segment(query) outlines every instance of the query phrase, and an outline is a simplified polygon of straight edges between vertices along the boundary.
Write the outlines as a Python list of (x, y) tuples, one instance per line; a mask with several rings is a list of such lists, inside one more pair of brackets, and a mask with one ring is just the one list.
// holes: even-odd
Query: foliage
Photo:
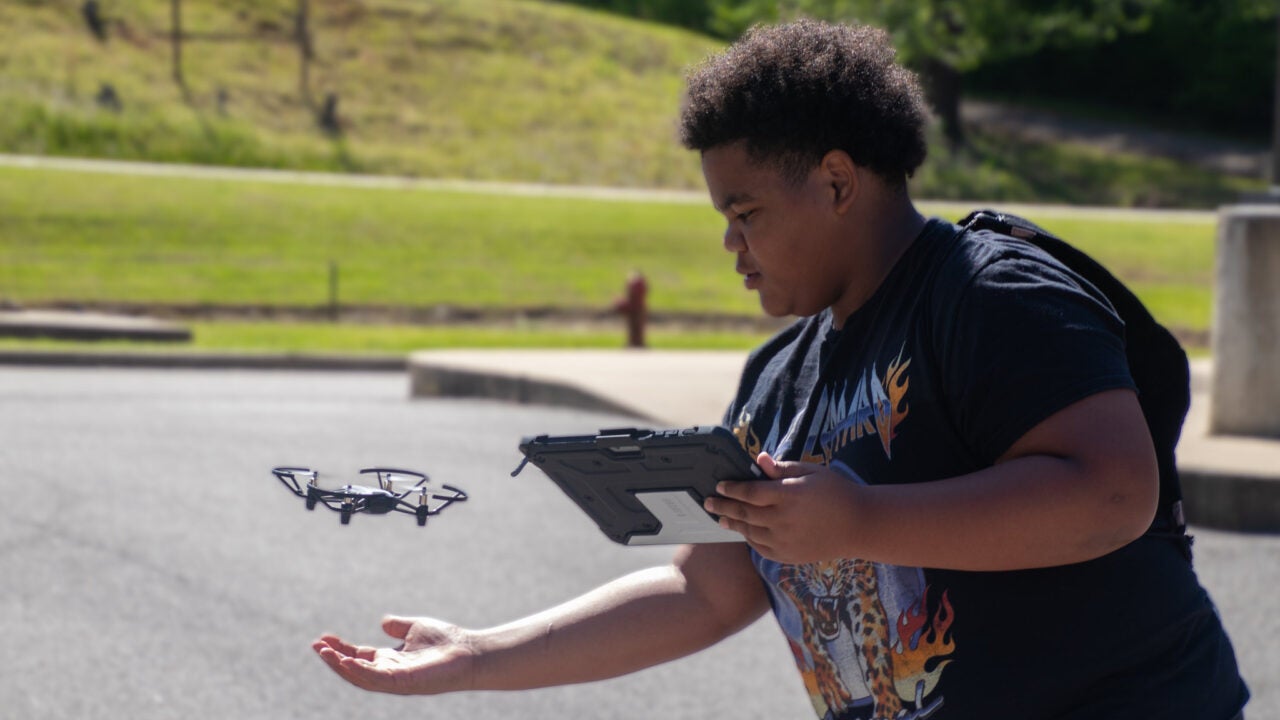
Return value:
[(1243, 133), (1259, 139), (1270, 133), (1276, 56), (1275, 0), (1003, 0), (690, 0), (561, 0), (710, 32), (720, 38), (733, 39), (756, 22), (772, 22), (801, 14), (828, 19), (856, 19), (889, 28), (902, 57), (911, 67), (928, 72), (931, 58), (964, 75), (964, 90), (1056, 106), (1066, 100), (1087, 112), (1137, 113), (1159, 124), (1189, 127), (1223, 135)]
[(961, 71), (998, 59), (1028, 55), (1046, 46), (1068, 46), (1112, 40), (1120, 33), (1144, 29), (1150, 8), (1161, 0), (1054, 0), (1046, 3), (1027, 0), (914, 0), (909, 2), (883, 0), (712, 0), (716, 26), (724, 32), (740, 32), (754, 22), (784, 20), (800, 16), (842, 21), (853, 20), (889, 29), (904, 62), (917, 65), (927, 59), (944, 62)]
[(855, 21), (888, 29), (902, 62), (920, 72), (930, 101), (941, 118), (949, 145), (960, 148), (966, 141), (960, 117), (961, 73), (995, 60), (1032, 54), (1044, 46), (1076, 46), (1114, 39), (1119, 33), (1144, 29), (1150, 7), (1163, 0), (909, 0), (731, 0), (713, 0), (712, 27), (723, 33), (740, 32), (755, 22), (773, 22), (803, 16), (836, 21)]
[(1086, 108), (1107, 108), (1141, 114), (1163, 125), (1186, 127), (1223, 135), (1243, 135), (1261, 140), (1270, 134), (1276, 69), (1277, 4), (1270, 0), (1164, 0), (1152, 13), (1149, 30), (1118, 42), (1087, 49), (1057, 48), (1018, 61), (996, 62), (980, 67), (967, 79), (971, 88), (984, 94), (1055, 103), (1070, 102)]
[(557, 0), (561, 2), (612, 12), (623, 15), (682, 27), (701, 32), (708, 30), (707, 23), (710, 12), (709, 0)]

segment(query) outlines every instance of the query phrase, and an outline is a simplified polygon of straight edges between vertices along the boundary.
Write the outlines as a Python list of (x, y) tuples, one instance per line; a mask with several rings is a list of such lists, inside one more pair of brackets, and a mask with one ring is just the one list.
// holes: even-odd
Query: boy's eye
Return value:
[(748, 210), (737, 214), (736, 218), (742, 222), (746, 222), (755, 212), (755, 210)]

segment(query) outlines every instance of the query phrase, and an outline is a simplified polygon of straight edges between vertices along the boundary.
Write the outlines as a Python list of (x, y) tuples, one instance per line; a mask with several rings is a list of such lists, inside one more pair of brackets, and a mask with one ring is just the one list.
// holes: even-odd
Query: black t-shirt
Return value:
[[(893, 566), (854, 559), (788, 566), (752, 554), (819, 717), (977, 719), (1232, 718), (1248, 697), (1214, 608), (1175, 542), (1148, 535), (1104, 557), (1080, 564), (1028, 571), (968, 572)], [(937, 481), (986, 468), (1033, 426), (1076, 401), (1108, 389), (1133, 387), (1124, 352), (1123, 326), (1102, 294), (1030, 243), (987, 232), (963, 232), (947, 222), (931, 220), (869, 300), (834, 332), (829, 311), (794, 324), (752, 354), (726, 419), (749, 451), (843, 467), (854, 481), (880, 484)]]

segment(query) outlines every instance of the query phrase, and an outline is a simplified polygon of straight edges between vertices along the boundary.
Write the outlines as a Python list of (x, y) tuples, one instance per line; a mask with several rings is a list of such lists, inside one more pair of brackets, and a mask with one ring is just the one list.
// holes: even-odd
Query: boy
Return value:
[(725, 483), (706, 506), (748, 543), (682, 547), (670, 566), (628, 576), (557, 608), (496, 629), (473, 631), (430, 619), (387, 618), (383, 629), (404, 642), (399, 650), (356, 647), (327, 635), (313, 647), (340, 676), (366, 689), (405, 693), (534, 687), (612, 677), (694, 652), (742, 628), (771, 607), (790, 643), (819, 718), (1238, 718), (1248, 696), (1228, 641), (1178, 542), (1150, 532), (1158, 495), (1157, 456), (1127, 368), (1122, 324), (1104, 296), (1032, 245), (1012, 238), (962, 229), (917, 213), (905, 183), (925, 157), (925, 114), (917, 79), (898, 65), (881, 31), (804, 21), (754, 31), (692, 73), (681, 125), (684, 144), (699, 152), (713, 205), (727, 218), (724, 245), (767, 314), (803, 318), (752, 354), (726, 421), (774, 482)]

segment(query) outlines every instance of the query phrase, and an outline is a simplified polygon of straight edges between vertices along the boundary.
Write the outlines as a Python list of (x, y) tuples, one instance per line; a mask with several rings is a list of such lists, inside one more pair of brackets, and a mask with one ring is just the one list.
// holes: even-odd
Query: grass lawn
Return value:
[[(358, 188), (217, 179), (165, 178), (25, 168), (0, 168), (0, 299), (30, 306), (59, 302), (95, 304), (322, 306), (328, 302), (330, 262), (338, 268), (338, 297), (343, 306), (455, 307), (496, 309), (607, 308), (621, 293), (623, 281), (634, 270), (646, 274), (652, 310), (664, 313), (757, 315), (755, 296), (744, 292), (719, 241), (723, 220), (704, 202), (524, 196), (459, 190)], [(1033, 211), (1036, 221), (1079, 245), (1131, 285), (1164, 324), (1202, 334), (1209, 323), (1215, 220), (1211, 214), (1110, 214), (1044, 207)], [(592, 340), (589, 333), (544, 327), (509, 331), (335, 326), (208, 325), (197, 328), (197, 343), (218, 347), (374, 349), (392, 351), (416, 346), (517, 344), (564, 345), (618, 342), (621, 333)], [(658, 342), (749, 346), (759, 337), (747, 332), (746, 337), (652, 340)], [(967, 205), (924, 203), (924, 210), (955, 220), (971, 207)]]
[(650, 279), (652, 307), (659, 310), (753, 312), (755, 303), (738, 288), (730, 259), (719, 246), (720, 220), (708, 205), (674, 202), (639, 203), (462, 192), (323, 187), (255, 182), (159, 178), (0, 168), (0, 296), (23, 303), (59, 301), (318, 306), (328, 302), (330, 261), (337, 265), (341, 303), (416, 306), (444, 304), (472, 307), (604, 307), (619, 294), (627, 274), (638, 269)]
[[(366, 325), (343, 323), (259, 322), (199, 322), (189, 323), (194, 340), (189, 344), (100, 341), (88, 342), (0, 338), (0, 349), (93, 351), (232, 352), (261, 353), (321, 353), (400, 355), (419, 350), (448, 348), (523, 349), (539, 348), (562, 349), (580, 348), (605, 349), (622, 348), (625, 342), (625, 330), (620, 320), (614, 330), (597, 326), (585, 328), (541, 324), (464, 326)], [(666, 330), (652, 327), (646, 334), (647, 347), (661, 350), (749, 350), (768, 338), (768, 332)]]

